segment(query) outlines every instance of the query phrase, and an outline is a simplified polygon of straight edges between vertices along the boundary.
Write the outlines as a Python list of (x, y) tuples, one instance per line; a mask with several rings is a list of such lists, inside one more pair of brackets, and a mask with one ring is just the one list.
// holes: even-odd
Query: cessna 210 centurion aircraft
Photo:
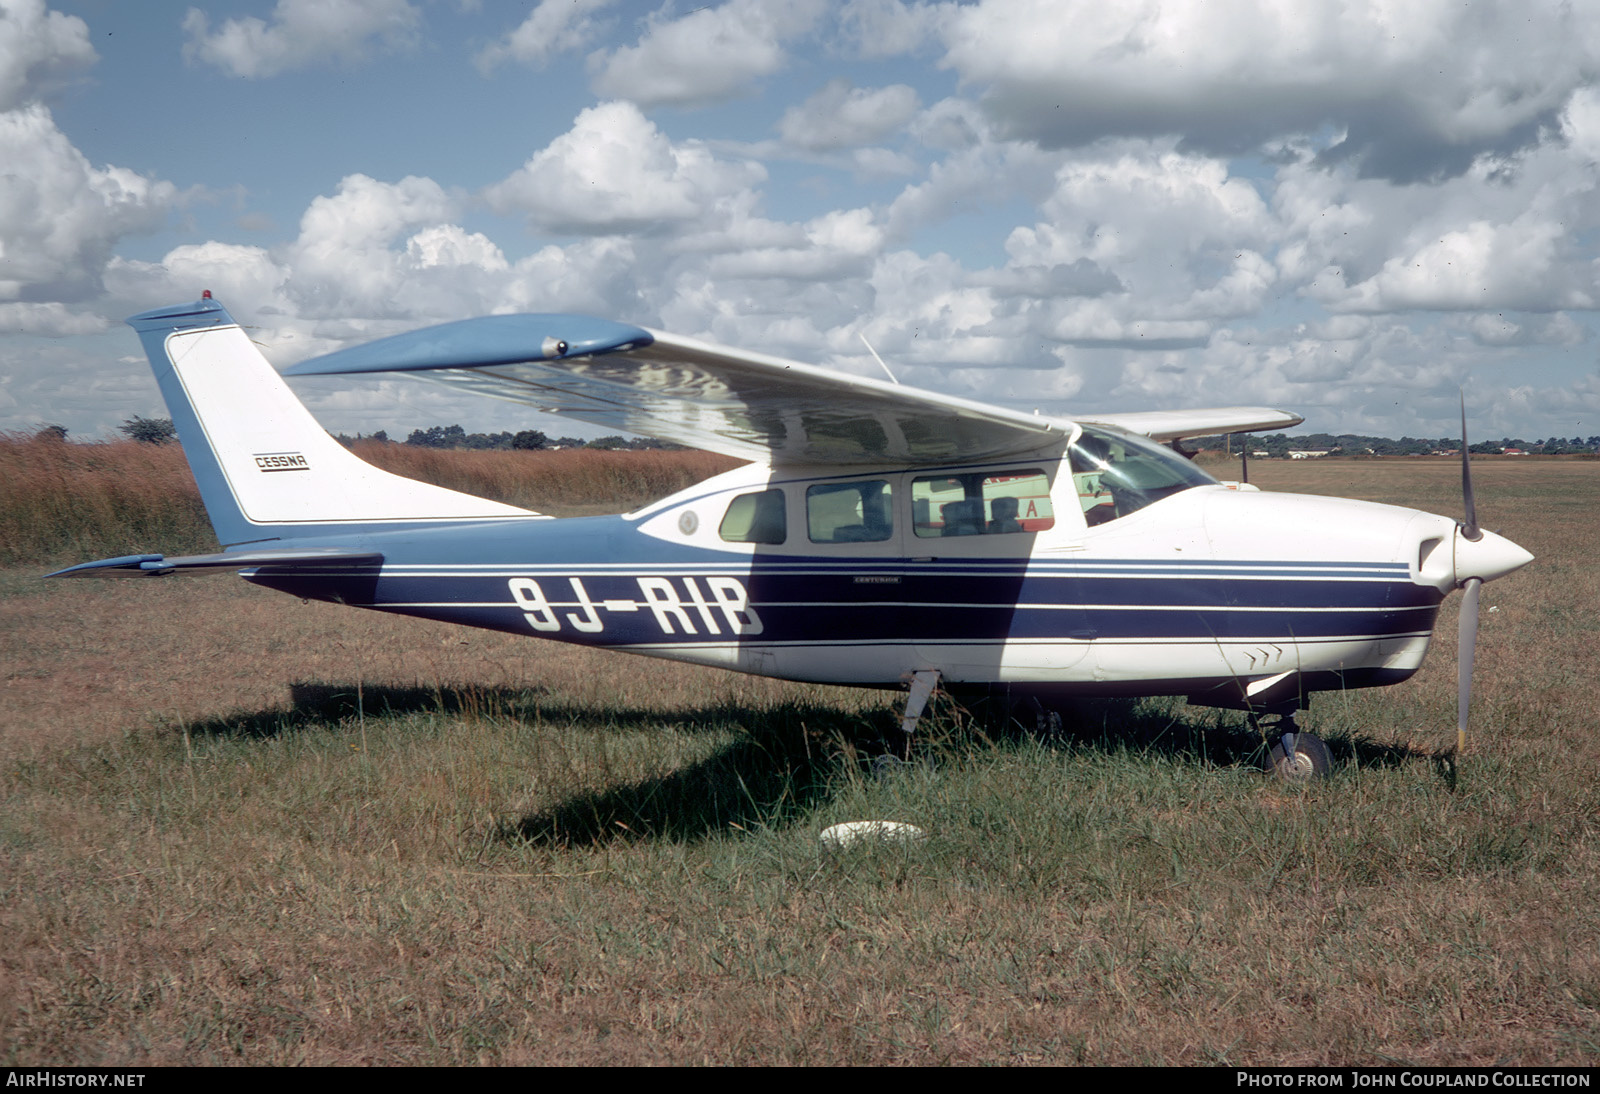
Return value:
[(911, 689), (903, 723), (907, 741), (934, 688), (1000, 688), (1047, 703), (1068, 696), (1186, 695), (1189, 702), (1277, 716), (1268, 766), (1290, 777), (1326, 773), (1327, 747), (1293, 722), (1314, 691), (1396, 684), (1421, 665), (1443, 596), (1464, 587), (1460, 727), (1464, 735), (1478, 586), (1531, 562), (1528, 552), (1477, 527), (1466, 477), (1466, 522), (1383, 504), (1227, 488), (1170, 446), (1185, 437), (1293, 426), (1300, 416), (1251, 407), (1062, 419), (1019, 412), (600, 319), (569, 315), (496, 315), (417, 330), (302, 362), (285, 375), (408, 373), (594, 424), (745, 458), (749, 463), (624, 516), (558, 519), (392, 475), (360, 461), (317, 423), (218, 301), (203, 299), (133, 317), (224, 551), (200, 556), (135, 555), (85, 563), (51, 576), (159, 575), (224, 569), (292, 595), (803, 681)]

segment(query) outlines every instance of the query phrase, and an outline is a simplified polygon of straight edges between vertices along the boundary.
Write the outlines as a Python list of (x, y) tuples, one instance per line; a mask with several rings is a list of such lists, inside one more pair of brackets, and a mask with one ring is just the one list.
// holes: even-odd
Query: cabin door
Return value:
[(1058, 579), (1062, 563), (1034, 557), (1041, 538), (1055, 529), (1051, 476), (1058, 465), (907, 476), (904, 488), (910, 499), (913, 518), (907, 535), (903, 622), (913, 636), (921, 668), (938, 668), (950, 683), (992, 683), (1062, 676), (1087, 653), (1087, 620), (1080, 604), (1061, 595), (1073, 582)]

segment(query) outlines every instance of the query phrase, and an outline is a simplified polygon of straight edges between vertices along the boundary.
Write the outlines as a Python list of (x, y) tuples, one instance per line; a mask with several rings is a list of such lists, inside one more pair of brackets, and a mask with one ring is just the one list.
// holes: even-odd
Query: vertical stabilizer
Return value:
[(191, 304), (147, 311), (127, 320), (140, 336), (219, 540), (226, 546), (292, 536), (310, 526), (534, 516), (526, 510), (396, 476), (367, 464), (330, 436), (312, 416), (221, 304), (208, 297)]

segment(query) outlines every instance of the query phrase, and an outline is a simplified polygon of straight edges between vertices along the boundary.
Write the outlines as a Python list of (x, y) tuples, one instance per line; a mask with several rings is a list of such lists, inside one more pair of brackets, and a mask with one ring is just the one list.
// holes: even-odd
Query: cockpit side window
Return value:
[(775, 489), (738, 495), (731, 502), (719, 528), (719, 535), (725, 541), (778, 545), (786, 540), (786, 520), (784, 495), (782, 489)]
[(1079, 438), (1070, 446), (1069, 455), (1073, 478), (1087, 523), (1092, 527), (1127, 515), (1155, 502), (1196, 486), (1214, 484), (1218, 481), (1184, 457), (1146, 437), (1095, 427), (1083, 427)]
[(809, 539), (815, 543), (874, 542), (890, 539), (893, 533), (892, 486), (882, 479), (857, 482), (818, 484), (807, 489), (807, 514)]
[(912, 484), (913, 529), (919, 538), (928, 538), (1044, 531), (1055, 526), (1048, 479), (1040, 469), (1026, 469), (995, 474), (974, 473), (918, 478)]

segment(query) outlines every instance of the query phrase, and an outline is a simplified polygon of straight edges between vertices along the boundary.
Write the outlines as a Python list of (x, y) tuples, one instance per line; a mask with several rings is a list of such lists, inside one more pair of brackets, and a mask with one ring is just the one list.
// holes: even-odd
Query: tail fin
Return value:
[(315, 526), (472, 519), (535, 515), (526, 510), (393, 475), (365, 463), (325, 432), (224, 308), (208, 295), (197, 303), (147, 311), (127, 320), (140, 336), (219, 540), (227, 547), (307, 533)]

